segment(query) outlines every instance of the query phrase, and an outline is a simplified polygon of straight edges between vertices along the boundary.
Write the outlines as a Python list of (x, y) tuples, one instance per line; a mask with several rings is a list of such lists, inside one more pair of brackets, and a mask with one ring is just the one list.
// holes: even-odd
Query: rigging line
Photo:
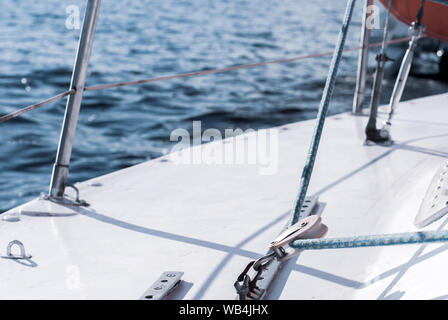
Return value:
[[(225, 68), (193, 72), (146, 79), (116, 83), (91, 86), (84, 88), (84, 91), (92, 91), (113, 88), (132, 85), (176, 79), (191, 77), (210, 74), (226, 72), (241, 69), (250, 68), (273, 64), (285, 63), (303, 60), (330, 55), (334, 52), (328, 51), (320, 53), (300, 56), (289, 58), (267, 61), (252, 64), (240, 65)], [(42, 107), (74, 93), (75, 89), (70, 90), (62, 93), (43, 101), (24, 108), (6, 115), (0, 117), (0, 123), (13, 119), (29, 111)], [(395, 44), (408, 41), (412, 38), (410, 37), (406, 37), (387, 41), (386, 44)], [(364, 48), (361, 46), (357, 46), (344, 49), (344, 52), (358, 50)], [(381, 46), (382, 42), (368, 44), (368, 47), (374, 47)]]
[(28, 112), (35, 109), (42, 107), (51, 103), (59, 100), (67, 96), (72, 94), (76, 91), (75, 89), (71, 89), (71, 90), (64, 92), (36, 104), (31, 105), (11, 113), (0, 117), (0, 123), (5, 122), (12, 119), (17, 117), (24, 113)]
[(389, 25), (390, 17), (390, 12), (391, 8), (392, 0), (389, 0), (388, 4), (387, 13), (385, 24), (383, 32), (383, 38), (381, 48), (381, 53), (384, 54), (385, 52), (386, 46), (386, 42)]
[(342, 56), (347, 34), (355, 4), (355, 0), (348, 0), (345, 15), (334, 52), (328, 75), (319, 108), (316, 124), (308, 153), (307, 159), (301, 175), (299, 193), (296, 200), (293, 217), (291, 224), (295, 224), (301, 218), (300, 213), (306, 196), (312, 173), (322, 133), (333, 91), (339, 66)]
[[(227, 72), (242, 69), (251, 68), (273, 64), (276, 64), (292, 62), (325, 56), (331, 55), (334, 51), (328, 51), (320, 53), (305, 55), (289, 58), (275, 60), (265, 61), (257, 63), (240, 65), (218, 69), (206, 70), (173, 75), (164, 76), (155, 78), (151, 78), (139, 80), (116, 83), (99, 85), (85, 87), (84, 91), (90, 91), (113, 88), (131, 85), (134, 85), (175, 79), (199, 76), (204, 75)], [(412, 37), (406, 37), (387, 41), (386, 44), (394, 44), (409, 41)], [(344, 49), (344, 51), (355, 51), (363, 48), (363, 46), (357, 46)], [(368, 47), (382, 46), (382, 42), (368, 44)]]
[(290, 246), (297, 249), (309, 250), (330, 249), (350, 248), (369, 247), (412, 244), (420, 243), (443, 242), (448, 241), (448, 230), (436, 230), (434, 231), (427, 231), (409, 232), (392, 234), (372, 235), (350, 237), (315, 239), (305, 239), (295, 240), (290, 243)]

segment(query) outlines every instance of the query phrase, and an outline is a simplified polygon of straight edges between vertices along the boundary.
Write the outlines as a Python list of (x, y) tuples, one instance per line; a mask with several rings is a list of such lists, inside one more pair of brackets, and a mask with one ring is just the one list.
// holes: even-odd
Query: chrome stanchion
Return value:
[(91, 52), (97, 19), (100, 5), (100, 0), (88, 0), (87, 6), (77, 52), (76, 58), (71, 81), (70, 89), (75, 89), (75, 93), (68, 97), (64, 119), (57, 152), (56, 160), (53, 169), (49, 193), (49, 197), (53, 199), (58, 199), (62, 200), (67, 182), (70, 160), (75, 132), (83, 94), (89, 59)]
[(367, 23), (369, 16), (368, 7), (372, 4), (373, 0), (365, 0), (364, 11), (364, 15), (362, 24), (360, 45), (362, 48), (359, 54), (356, 85), (354, 98), (353, 103), (353, 114), (361, 114), (363, 107), (365, 99), (365, 93), (366, 73), (368, 54), (369, 48), (368, 48), (370, 36), (370, 30), (367, 25)]

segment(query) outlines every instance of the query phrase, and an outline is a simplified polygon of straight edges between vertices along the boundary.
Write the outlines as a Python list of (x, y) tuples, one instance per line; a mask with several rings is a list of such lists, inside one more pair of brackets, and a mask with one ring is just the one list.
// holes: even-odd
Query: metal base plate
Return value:
[(155, 283), (151, 285), (149, 289), (140, 297), (140, 300), (162, 300), (167, 296), (177, 287), (181, 280), (182, 275), (185, 274), (182, 272), (168, 271), (163, 273)]

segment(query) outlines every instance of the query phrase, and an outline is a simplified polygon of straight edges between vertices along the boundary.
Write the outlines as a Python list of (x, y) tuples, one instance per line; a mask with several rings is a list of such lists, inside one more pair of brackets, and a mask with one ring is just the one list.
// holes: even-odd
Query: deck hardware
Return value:
[(94, 187), (99, 187), (103, 186), (103, 184), (99, 182), (93, 182), (89, 183), (89, 186)]
[(373, 93), (371, 98), (370, 107), (369, 119), (365, 130), (366, 136), (366, 144), (372, 142), (376, 144), (391, 144), (392, 142), (390, 138), (389, 132), (383, 128), (379, 129), (378, 130), (376, 125), (378, 109), (380, 101), (382, 88), (382, 82), (384, 75), (385, 64), (390, 61), (394, 61), (394, 59), (389, 58), (386, 53), (381, 53), (376, 56), (377, 65), (374, 80), (373, 89)]
[(418, 40), (420, 39), (422, 35), (425, 30), (425, 26), (420, 23), (423, 17), (423, 9), (425, 0), (422, 0), (420, 9), (417, 15), (416, 21), (412, 23), (408, 30), (411, 37), (408, 48), (402, 61), (401, 65), (394, 87), (390, 101), (389, 106), (389, 112), (388, 117), (386, 121), (384, 121), (382, 130), (387, 133), (390, 140), (391, 119), (402, 96), (409, 74)]
[[(328, 229), (325, 225), (321, 224), (321, 217), (314, 215), (310, 215), (284, 230), (275, 240), (271, 242), (270, 246), (271, 252), (255, 261), (251, 261), (238, 277), (234, 285), (238, 295), (238, 299), (243, 300), (260, 300), (265, 293), (267, 288), (258, 284), (259, 281), (264, 280), (266, 272), (269, 268), (270, 264), (275, 261), (281, 262), (289, 258), (300, 251), (289, 247), (288, 244), (293, 241), (299, 239), (308, 239), (319, 238), (325, 235)], [(252, 278), (247, 274), (252, 269), (256, 272)], [(272, 280), (273, 275), (270, 275), (270, 279)], [(285, 249), (286, 245), (289, 249)]]
[[(255, 261), (251, 261), (246, 267), (243, 271), (238, 277), (234, 284), (234, 286), (237, 292), (239, 300), (256, 300), (260, 299), (262, 295), (265, 291), (265, 289), (259, 287), (257, 284), (258, 281), (263, 279), (262, 275), (268, 265), (271, 261), (275, 260), (277, 256), (275, 252), (271, 252)], [(255, 275), (252, 279), (247, 273), (252, 269), (256, 271)]]
[(364, 14), (362, 24), (360, 44), (361, 48), (362, 48), (359, 53), (357, 75), (356, 85), (353, 103), (353, 109), (352, 111), (354, 115), (358, 115), (362, 114), (363, 107), (365, 99), (365, 90), (366, 76), (367, 62), (369, 50), (369, 43), (371, 30), (368, 28), (367, 23), (371, 13), (368, 11), (369, 6), (373, 4), (373, 0), (365, 0), (364, 9)]
[(100, 5), (100, 0), (88, 0), (84, 20), (77, 51), (76, 59), (73, 70), (70, 88), (75, 90), (74, 94), (68, 96), (64, 119), (60, 136), (56, 159), (53, 169), (49, 191), (49, 197), (59, 199), (63, 198), (67, 182), (70, 161), (75, 133), (84, 90), (90, 54), (92, 49), (94, 36)]
[(246, 300), (247, 297), (249, 293), (249, 289), (250, 277), (246, 274), (244, 274), (241, 279), (239, 277), (238, 279), (234, 284), (234, 286), (237, 292), (239, 301), (240, 300)]
[(365, 144), (368, 145), (371, 143), (388, 145), (393, 144), (387, 131), (383, 129), (378, 130), (376, 125), (377, 123), (377, 115), (380, 102), (385, 66), (387, 62), (395, 60), (389, 57), (386, 52), (386, 43), (389, 26), (390, 16), (390, 11), (392, 0), (388, 0), (387, 16), (385, 22), (383, 34), (382, 45), (379, 53), (376, 57), (376, 62), (377, 62), (371, 98), (370, 105), (369, 119), (365, 130), (366, 136)]
[(86, 201), (82, 200), (80, 200), (79, 195), (80, 193), (78, 188), (72, 184), (67, 184), (66, 187), (69, 187), (75, 190), (76, 195), (75, 202), (77, 204), (80, 206), (89, 206), (89, 205)]
[[(14, 240), (8, 243), (7, 249), (6, 256), (1, 256), (1, 258), (8, 259), (12, 259), (16, 260), (21, 259), (29, 259), (33, 256), (26, 254), (25, 249), (23, 243), (18, 240)], [(12, 251), (13, 246), (17, 246), (19, 248), (20, 252), (20, 254), (13, 254)]]
[[(285, 241), (278, 242), (281, 236), (285, 239), (286, 230), (293, 231), (289, 228), (286, 228), (271, 244), (274, 242), (279, 245), (271, 245), (267, 254), (249, 263), (238, 277), (234, 284), (237, 294), (237, 299), (242, 300), (262, 300), (266, 295), (270, 285), (274, 278), (277, 271), (282, 267), (283, 263), (298, 251), (290, 249), (288, 243), (289, 242)], [(309, 221), (319, 220), (320, 217), (311, 214), (316, 214), (318, 209), (318, 197), (316, 196), (305, 198), (304, 204), (300, 213), (303, 218), (314, 217)], [(318, 233), (310, 233), (309, 236), (318, 236)], [(304, 221), (300, 221), (301, 225)], [(284, 244), (284, 246), (280, 246), (280, 244)]]
[(66, 188), (71, 188), (75, 191), (76, 195), (74, 200), (71, 199), (67, 197), (60, 197), (62, 198), (54, 197), (45, 193), (41, 193), (40, 200), (46, 200), (54, 202), (58, 204), (64, 205), (75, 206), (82, 206), (87, 207), (91, 205), (84, 200), (79, 199), (79, 189), (73, 185), (72, 184), (68, 184), (67, 183)]
[(152, 284), (149, 289), (148, 288), (140, 298), (140, 300), (162, 300), (166, 298), (171, 292), (177, 288), (181, 281), (181, 277), (183, 276), (184, 272), (172, 271), (167, 271), (162, 274), (157, 281)]
[(275, 258), (278, 258), (283, 256), (283, 254), (278, 255), (276, 252), (271, 252), (273, 253), (268, 253), (268, 254), (256, 260), (252, 266), (254, 270), (259, 271), (263, 266), (264, 265), (269, 262)]
[(300, 220), (295, 224), (291, 226), (286, 229), (276, 238), (270, 243), (269, 247), (274, 250), (282, 248), (291, 242), (297, 239), (304, 239), (317, 238), (321, 237), (326, 233), (328, 229), (325, 225), (321, 223), (321, 216), (312, 215)]

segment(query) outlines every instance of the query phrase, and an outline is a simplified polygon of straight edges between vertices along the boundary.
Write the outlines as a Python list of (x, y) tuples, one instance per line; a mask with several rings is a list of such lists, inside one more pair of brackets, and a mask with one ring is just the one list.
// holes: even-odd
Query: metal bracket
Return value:
[[(1, 256), (1, 258), (8, 259), (12, 259), (16, 260), (21, 259), (29, 259), (33, 256), (26, 254), (25, 249), (23, 243), (17, 240), (10, 241), (7, 247), (7, 251), (6, 256)], [(18, 255), (12, 253), (12, 248), (14, 245), (19, 247), (20, 251), (20, 254)]]
[[(267, 254), (255, 261), (250, 262), (234, 284), (236, 290), (238, 295), (235, 299), (244, 300), (260, 300), (264, 298), (268, 292), (269, 287), (274, 279), (278, 271), (282, 268), (283, 264), (290, 256), (298, 251), (292, 249), (286, 244), (287, 249), (281, 246), (270, 246), (270, 249)], [(306, 197), (300, 213), (301, 218), (313, 217), (312, 219), (321, 218), (314, 215), (318, 207), (318, 199), (317, 195), (312, 197)], [(289, 224), (276, 239), (284, 238), (286, 230), (292, 231), (288, 228)], [(302, 223), (304, 219), (302, 219), (297, 223)]]
[(168, 271), (163, 273), (155, 283), (151, 285), (149, 289), (140, 297), (140, 300), (161, 300), (167, 297), (179, 284), (184, 273), (182, 272)]
[(67, 183), (66, 188), (71, 188), (75, 190), (76, 194), (76, 196), (74, 200), (72, 200), (66, 197), (62, 197), (60, 198), (54, 197), (49, 194), (41, 194), (41, 195), (40, 199), (54, 202), (58, 204), (73, 206), (82, 206), (87, 207), (91, 205), (84, 200), (79, 199), (79, 189), (73, 185), (72, 184), (68, 184)]

